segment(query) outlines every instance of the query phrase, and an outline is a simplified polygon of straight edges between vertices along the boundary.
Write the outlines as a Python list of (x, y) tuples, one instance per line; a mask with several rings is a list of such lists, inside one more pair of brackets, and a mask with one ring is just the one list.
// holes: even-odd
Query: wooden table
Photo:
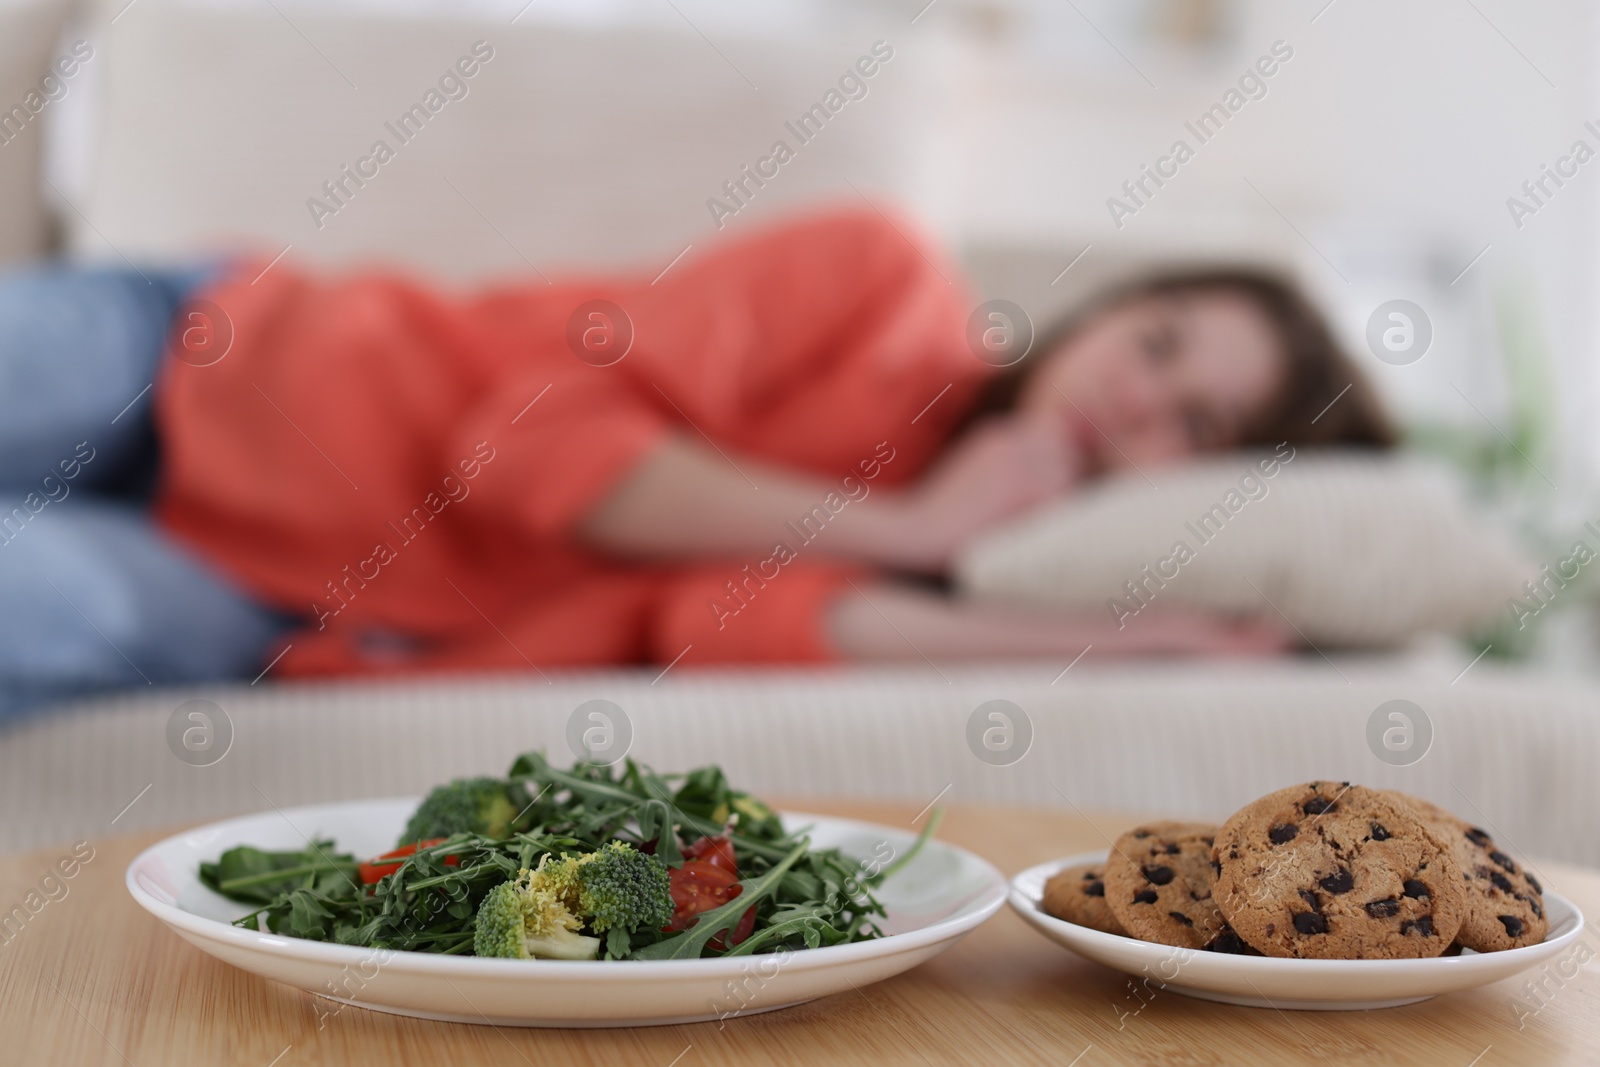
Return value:
[[(1369, 1013), (1280, 1012), (1218, 1005), (1173, 994), (1154, 997), (1135, 1015), (1127, 979), (1050, 943), (1005, 910), (942, 957), (890, 981), (793, 1009), (715, 1023), (615, 1031), (543, 1031), (425, 1022), (364, 1010), (340, 1010), (319, 1032), (315, 997), (226, 966), (180, 940), (134, 904), (123, 888), (123, 869), (156, 835), (94, 842), (94, 857), (0, 951), (0, 1064), (163, 1067), (194, 1064), (237, 1064), (252, 1067), (491, 1064), (497, 1067), (612, 1064), (642, 1067), (773, 1064), (1030, 1063), (1065, 1065), (1162, 1064), (1506, 1065), (1600, 1063), (1600, 939), (1588, 934), (1564, 956), (1573, 977), (1545, 976), (1542, 1009), (1523, 987), (1540, 972), (1412, 1006)], [(949, 810), (939, 836), (985, 855), (1008, 874), (1052, 858), (1098, 847), (1132, 823), (1128, 818), (966, 807)], [(0, 906), (19, 904), (68, 848), (0, 858)], [(1545, 864), (1540, 874), (1592, 916), (1600, 916), (1600, 873)], [(912, 806), (803, 800), (785, 806), (903, 825), (916, 813)]]

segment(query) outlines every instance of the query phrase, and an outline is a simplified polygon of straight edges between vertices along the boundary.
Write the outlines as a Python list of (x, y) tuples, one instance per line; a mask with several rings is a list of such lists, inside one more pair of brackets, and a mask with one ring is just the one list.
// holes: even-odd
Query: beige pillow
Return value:
[(0, 0), (0, 265), (40, 254), (48, 236), (48, 217), (40, 195), (41, 121), (53, 104), (49, 97), (60, 95), (60, 79), (42, 88), (40, 83), (55, 56), (53, 51), (68, 5), (57, 0)]
[(974, 545), (957, 564), (957, 585), (970, 596), (1030, 607), (1101, 613), (1132, 626), (1146, 607), (1205, 609), (1251, 617), (1283, 615), (1318, 645), (1376, 646), (1397, 644), (1420, 632), (1468, 630), (1507, 610), (1507, 602), (1537, 570), (1484, 517), (1474, 514), (1444, 475), (1409, 463), (1371, 455), (1312, 453), (1282, 446), (1275, 455), (1235, 454), (1180, 468), (1149, 471), (1155, 486), (1137, 474), (1109, 479), (995, 532)]

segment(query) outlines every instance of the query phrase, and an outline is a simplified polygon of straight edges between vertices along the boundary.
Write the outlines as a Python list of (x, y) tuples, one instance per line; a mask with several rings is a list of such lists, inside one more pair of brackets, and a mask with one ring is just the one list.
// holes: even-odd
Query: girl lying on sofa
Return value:
[(535, 671), (595, 664), (817, 663), (837, 660), (1071, 658), (1092, 642), (1097, 655), (1266, 653), (1286, 645), (1280, 630), (1155, 610), (1119, 630), (1109, 616), (1043, 617), (951, 599), (936, 580), (979, 533), (1095, 478), (1257, 444), (1388, 446), (1392, 435), (1375, 399), (1315, 311), (1284, 282), (1247, 269), (1178, 273), (1117, 290), (1039, 340), (1015, 367), (992, 367), (967, 338), (974, 302), (945, 254), (873, 212), (808, 217), (682, 260), (662, 275), (523, 282), (459, 296), (379, 271), (318, 278), (279, 261), (170, 272), (47, 266), (0, 275), (0, 714), (106, 687), (258, 677), (468, 669)]

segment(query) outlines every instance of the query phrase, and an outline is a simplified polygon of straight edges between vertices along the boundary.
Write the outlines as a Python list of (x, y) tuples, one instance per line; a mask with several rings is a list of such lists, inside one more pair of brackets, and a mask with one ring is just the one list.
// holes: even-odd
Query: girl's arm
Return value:
[[(579, 533), (589, 544), (620, 556), (644, 559), (710, 557), (770, 551), (778, 540), (794, 541), (784, 524), (801, 522), (831, 493), (844, 497), (840, 484), (792, 471), (747, 456), (719, 453), (698, 439), (673, 435), (628, 474), (580, 524)], [(907, 502), (904, 496), (857, 478), (856, 494), (837, 515), (812, 524), (827, 530), (807, 551), (884, 566), (900, 566), (907, 551)]]
[(807, 551), (895, 569), (928, 572), (941, 571), (967, 542), (998, 521), (1067, 490), (1078, 477), (1078, 461), (1064, 427), (1051, 420), (1015, 416), (986, 425), (961, 440), (913, 487), (896, 490), (856, 477), (853, 497), (839, 483), (712, 447), (695, 437), (670, 436), (599, 502), (579, 526), (579, 535), (593, 546), (620, 556), (648, 559), (699, 557), (769, 551), (778, 540), (793, 540), (785, 524), (802, 522), (831, 493), (850, 501), (825, 523), (826, 535), (812, 542)]
[[(1214, 617), (1149, 609), (1119, 629), (1107, 612), (1067, 617), (969, 603), (901, 584), (876, 581), (842, 593), (826, 611), (827, 638), (844, 658), (866, 660), (965, 660), (1055, 657), (1067, 662), (1092, 644), (1094, 657), (1151, 654), (1240, 655), (1275, 653), (1291, 645), (1280, 628), (1261, 624), (1233, 624)], [(778, 540), (794, 541), (784, 524), (799, 521), (840, 485), (742, 456), (725, 456), (694, 439), (676, 436), (650, 455), (589, 514), (579, 531), (592, 544), (615, 554), (638, 558), (704, 557), (769, 552)], [(861, 481), (866, 490), (825, 523), (824, 534), (807, 543), (806, 551), (904, 570), (936, 572), (977, 532), (1027, 502), (1065, 490), (1066, 472), (1051, 463), (1062, 449), (1041, 449), (1036, 433), (1003, 427), (975, 433), (915, 487), (898, 491)]]
[(1057, 657), (1068, 661), (1092, 644), (1094, 657), (1156, 654), (1257, 655), (1280, 652), (1293, 645), (1284, 628), (1268, 623), (1229, 623), (1214, 616), (1155, 610), (1128, 620), (1121, 630), (1107, 614), (1060, 616), (969, 603), (895, 583), (877, 583), (841, 593), (828, 613), (829, 636), (843, 657), (864, 660), (917, 660), (922, 658), (956, 660)]

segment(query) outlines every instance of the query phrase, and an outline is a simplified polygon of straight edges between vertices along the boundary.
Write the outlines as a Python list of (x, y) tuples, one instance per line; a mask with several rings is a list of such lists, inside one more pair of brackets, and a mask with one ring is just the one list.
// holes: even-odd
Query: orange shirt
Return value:
[[(296, 674), (654, 662), (822, 661), (832, 657), (820, 612), (862, 570), (807, 552), (807, 541), (862, 493), (908, 482), (928, 464), (988, 370), (963, 340), (970, 299), (950, 262), (916, 239), (912, 226), (860, 211), (804, 219), (685, 257), (661, 275), (548, 284), (534, 281), (458, 297), (385, 273), (315, 280), (282, 264), (228, 278), (203, 295), (224, 310), (234, 333), (225, 357), (207, 366), (167, 359), (156, 402), (165, 463), (157, 514), (169, 529), (267, 603), (308, 618), (278, 668)], [(571, 527), (667, 434), (707, 439), (731, 458), (749, 455), (811, 473), (838, 487), (774, 537), (773, 552), (671, 565), (629, 565), (583, 547)], [(593, 319), (581, 305), (598, 299), (626, 312)]]

